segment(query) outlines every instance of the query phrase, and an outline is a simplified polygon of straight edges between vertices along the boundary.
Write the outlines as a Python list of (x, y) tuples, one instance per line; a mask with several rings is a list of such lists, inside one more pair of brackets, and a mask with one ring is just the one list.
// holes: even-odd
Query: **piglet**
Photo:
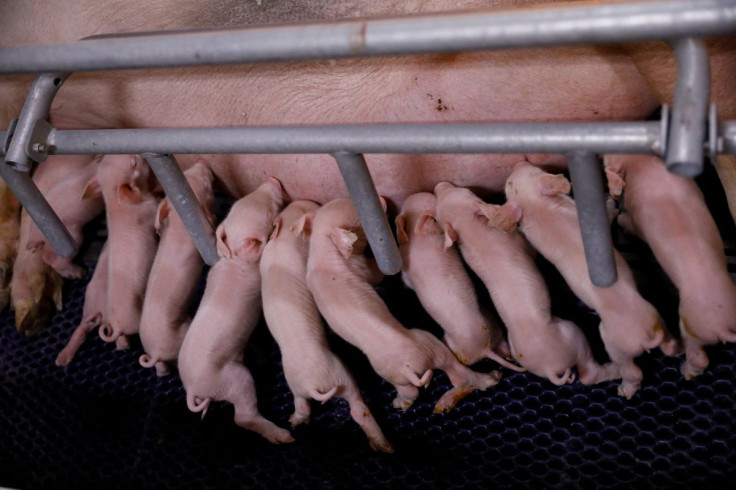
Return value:
[(402, 278), (405, 284), (416, 292), (418, 298), (425, 309), (443, 329), (445, 333), (443, 340), (462, 363), (468, 365), (473, 364), (484, 358), (489, 358), (508, 368), (518, 371), (526, 370), (504, 360), (499, 354), (508, 355), (508, 348), (501, 329), (487, 310), (479, 305), (475, 288), (455, 247), (445, 248), (443, 232), (436, 219), (436, 197), (430, 193), (419, 193), (411, 196), (405, 201), (395, 222), (403, 265)]
[(235, 408), (234, 420), (237, 425), (256, 432), (273, 443), (293, 442), (293, 437), (288, 432), (263, 417), (258, 411), (254, 380), (243, 362), (243, 350), (261, 315), (261, 283), (259, 263), (265, 245), (273, 229), (273, 222), (283, 205), (284, 193), (279, 181), (271, 177), (255, 191), (235, 203), (226, 218), (216, 229), (218, 253), (221, 259), (210, 269), (203, 298), (186, 334), (179, 353), (179, 373), (186, 392), (187, 407), (194, 412), (202, 412), (203, 418), (212, 400), (225, 400), (231, 402)]
[(344, 398), (349, 403), (351, 416), (361, 426), (374, 450), (393, 453), (393, 448), (384, 435), (365, 402), (355, 381), (338, 357), (330, 351), (321, 318), (313, 298), (306, 285), (306, 276), (308, 241), (310, 230), (303, 219), (306, 213), (313, 213), (319, 206), (311, 201), (297, 201), (290, 204), (276, 219), (273, 233), (263, 252), (260, 265), (262, 280), (263, 311), (269, 329), (280, 347), (285, 378), (294, 396), (295, 411), (290, 420), (292, 427), (308, 421), (310, 412), (309, 397), (324, 403), (333, 396)]
[(355, 210), (350, 199), (335, 199), (321, 208), (312, 216), (306, 215), (305, 225), (312, 228), (307, 267), (307, 284), (321, 313), (334, 331), (344, 339), (364, 352), (377, 373), (396, 387), (398, 394), (393, 403), (394, 407), (405, 410), (410, 407), (418, 395), (418, 388), (430, 383), (433, 368), (445, 371), (454, 387), (444, 394), (435, 406), (435, 413), (449, 410), (463, 397), (475, 389), (484, 390), (497, 384), (501, 375), (497, 370), (487, 374), (473, 372), (459, 362), (446, 346), (430, 333), (419, 329), (406, 329), (395, 319), (369, 282), (376, 264), (363, 254), (367, 244)]
[[(184, 224), (176, 212), (172, 210), (169, 199), (165, 198), (159, 205), (154, 226), (161, 237), (147, 284), (140, 325), (140, 339), (145, 352), (140, 358), (140, 365), (149, 368), (155, 366), (157, 373), (160, 377), (169, 373), (169, 365), (177, 360), (179, 349), (191, 321), (187, 310), (197, 287), (204, 263)], [(211, 211), (214, 204), (213, 175), (210, 169), (200, 161), (183, 173), (210, 222), (213, 222)]]
[(657, 157), (638, 155), (612, 155), (605, 158), (606, 173), (609, 179), (609, 186), (615, 197), (623, 197), (625, 212), (618, 217), (618, 223), (628, 232), (638, 236), (649, 244), (656, 258), (679, 291), (680, 301), (679, 305), (680, 329), (686, 352), (686, 359), (680, 369), (687, 379), (702, 373), (710, 362), (702, 346), (722, 342), (736, 342), (736, 286), (728, 273), (722, 241), (715, 223), (706, 206), (701, 192), (692, 180), (670, 173)]
[(512, 354), (516, 360), (536, 375), (546, 378), (558, 386), (575, 381), (572, 369), (576, 365), (581, 382), (592, 384), (620, 377), (618, 370), (613, 364), (602, 366), (595, 362), (588, 343), (580, 329), (571, 322), (552, 316), (550, 298), (545, 282), (534, 261), (533, 252), (524, 237), (516, 230), (517, 208), (507, 205), (502, 206), (485, 203), (468, 189), (457, 187), (445, 181), (435, 187), (437, 213), (444, 232), (445, 247), (451, 248), (456, 242), (465, 261), (484, 283), (499, 314), (507, 329)]
[[(102, 196), (83, 198), (84, 191), (90, 180), (94, 178), (97, 172), (99, 162), (102, 156), (98, 156), (78, 170), (71, 172), (54, 185), (45, 196), (50, 205), (55, 211), (78, 245), (82, 243), (84, 226), (104, 210), (104, 202)], [(43, 249), (42, 259), (63, 277), (79, 279), (85, 274), (84, 268), (73, 263), (71, 258), (64, 258), (59, 256), (48, 243), (38, 227), (32, 222), (27, 246), (29, 250)]]
[(108, 342), (115, 341), (118, 348), (128, 348), (128, 336), (138, 333), (146, 285), (156, 251), (157, 244), (154, 223), (158, 202), (151, 190), (155, 181), (148, 165), (139, 156), (123, 155), (106, 155), (99, 164), (97, 174), (88, 182), (83, 197), (88, 198), (103, 197), (105, 203), (109, 246), (107, 285), (107, 309), (106, 322), (101, 325), (99, 332), (102, 339)]
[[(63, 278), (47, 264), (43, 260), (43, 253), (41, 249), (28, 246), (33, 225), (30, 217), (24, 209), (20, 217), (20, 224), (16, 258), (14, 262), (10, 287), (11, 306), (15, 311), (16, 328), (28, 336), (36, 334), (51, 316), (55, 309), (60, 310), (62, 306), (62, 292)], [(39, 165), (34, 171), (33, 181), (45, 196), (60, 181), (72, 173), (83, 172), (92, 159), (88, 156), (68, 156), (50, 155), (43, 165)], [(5, 202), (11, 204), (11, 212), (13, 200), (6, 199)], [(12, 228), (3, 231), (12, 232)], [(3, 240), (9, 237), (0, 237)]]
[(102, 249), (92, 276), (86, 288), (83, 308), (82, 319), (79, 325), (74, 331), (69, 341), (58, 355), (55, 362), (56, 366), (67, 366), (73, 359), (76, 353), (85, 341), (88, 334), (106, 320), (107, 302), (107, 284), (109, 268), (108, 263), (109, 248), (106, 242)]
[(575, 204), (568, 194), (572, 188), (565, 176), (548, 174), (526, 162), (519, 162), (506, 182), (506, 194), (509, 205), (521, 213), (520, 229), (535, 248), (556, 267), (576, 295), (590, 307), (597, 311), (601, 319), (599, 330), (611, 360), (621, 368), (622, 382), (618, 389), (620, 395), (631, 398), (640, 387), (642, 372), (634, 362), (634, 358), (670, 339), (663, 327), (663, 322), (655, 308), (638, 294), (631, 270), (621, 255), (614, 250), (618, 279), (613, 286), (605, 288), (595, 286), (589, 278)]

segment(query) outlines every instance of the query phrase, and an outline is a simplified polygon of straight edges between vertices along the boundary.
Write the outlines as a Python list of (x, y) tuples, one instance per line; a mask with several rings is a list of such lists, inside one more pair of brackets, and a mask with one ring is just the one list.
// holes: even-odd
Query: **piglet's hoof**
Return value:
[(628, 400), (632, 398), (637, 391), (638, 391), (640, 387), (640, 383), (621, 382), (618, 388), (618, 395), (624, 397)]

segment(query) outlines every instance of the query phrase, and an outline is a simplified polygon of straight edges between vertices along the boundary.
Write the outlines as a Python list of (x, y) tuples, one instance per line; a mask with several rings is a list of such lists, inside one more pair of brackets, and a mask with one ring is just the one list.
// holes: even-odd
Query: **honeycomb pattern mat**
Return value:
[[(712, 364), (704, 374), (688, 382), (679, 373), (680, 359), (667, 357), (656, 350), (637, 359), (645, 374), (641, 390), (629, 401), (617, 396), (615, 381), (587, 387), (577, 383), (559, 388), (530, 374), (506, 371), (499, 385), (484, 392), (473, 392), (448, 414), (433, 414), (434, 403), (450, 385), (445, 375), (438, 372), (413, 406), (406, 413), (392, 409), (393, 387), (373, 373), (362, 353), (338, 339), (331, 338), (332, 347), (353, 372), (376, 419), (395, 448), (395, 454), (373, 453), (342, 399), (313, 405), (311, 424), (292, 430), (296, 443), (274, 447), (259, 436), (234, 426), (231, 406), (215, 402), (203, 419), (187, 410), (184, 392), (177, 374), (162, 378), (139, 366), (140, 344), (120, 352), (93, 333), (68, 368), (55, 367), (54, 360), (80, 319), (87, 278), (65, 283), (65, 306), (38, 335), (30, 339), (16, 333), (11, 313), (0, 313), (0, 486), (28, 489), (92, 489), (363, 488), (527, 488), (536, 489), (577, 488), (734, 488), (736, 477), (736, 344), (707, 347)], [(246, 351), (246, 363), (255, 377), (261, 413), (285, 428), (294, 405), (282, 372), (278, 348), (263, 324), (258, 327)], [(635, 269), (642, 293), (660, 310), (670, 330), (677, 326), (676, 293), (642, 244), (616, 236), (617, 246)], [(540, 264), (550, 286), (555, 314), (575, 321), (586, 332), (599, 362), (607, 360), (597, 333), (597, 316), (577, 301), (549, 265)], [(378, 289), (395, 315), (406, 327), (440, 331), (396, 277), (389, 279)], [(717, 217), (724, 236), (735, 236), (729, 215)], [(730, 271), (736, 274), (736, 248), (726, 239)], [(473, 367), (484, 372), (495, 367), (489, 360)], [(721, 197), (715, 208), (725, 209)]]
[[(395, 448), (395, 454), (373, 453), (342, 399), (313, 405), (312, 423), (292, 431), (297, 442), (277, 447), (233, 424), (231, 406), (215, 403), (204, 420), (188, 411), (178, 375), (161, 378), (139, 366), (140, 344), (119, 352), (93, 334), (67, 369), (54, 366), (54, 359), (81, 317), (85, 280), (69, 281), (65, 290), (66, 306), (38, 336), (29, 339), (16, 333), (9, 313), (0, 316), (0, 485), (19, 488), (109, 488), (134, 489), (201, 488), (357, 488), (361, 487), (445, 488), (726, 488), (736, 477), (736, 345), (710, 347), (711, 366), (704, 375), (686, 382), (679, 373), (679, 360), (654, 351), (638, 360), (646, 373), (642, 389), (630, 402), (618, 397), (614, 381), (589, 388), (578, 383), (558, 388), (534, 375), (506, 370), (500, 385), (485, 392), (473, 392), (448, 414), (433, 414), (433, 405), (450, 383), (440, 372), (407, 413), (392, 409), (393, 388), (372, 372), (360, 352), (336, 339), (334, 347), (354, 373), (375, 416)], [(255, 377), (262, 414), (286, 428), (294, 405), (280, 367), (280, 353), (262, 324), (245, 354)], [(379, 290), (405, 326), (437, 328), (420, 308), (413, 293), (402, 289), (396, 280)], [(589, 333), (595, 330), (595, 315), (577, 306), (575, 321)], [(493, 368), (490, 361), (474, 366), (481, 371)]]

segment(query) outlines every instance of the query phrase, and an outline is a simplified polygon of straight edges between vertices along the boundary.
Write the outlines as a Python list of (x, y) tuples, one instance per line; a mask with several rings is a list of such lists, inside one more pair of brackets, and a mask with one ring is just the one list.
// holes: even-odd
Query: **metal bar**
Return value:
[[(555, 146), (560, 153), (577, 150), (590, 151), (594, 153), (648, 153), (661, 155), (662, 142), (658, 122), (616, 123), (593, 123), (589, 124), (571, 123), (555, 123), (541, 139), (537, 137), (545, 129), (539, 124), (512, 124), (504, 130), (491, 124), (405, 125), (406, 131), (397, 136), (398, 126), (388, 125), (344, 126), (311, 126), (271, 128), (257, 127), (231, 128), (208, 128), (112, 130), (52, 130), (50, 137), (52, 154), (139, 153), (150, 150), (162, 153), (191, 153), (218, 154), (228, 152), (209, 141), (237, 146), (229, 153), (329, 153), (337, 151), (351, 151), (359, 153), (410, 153), (414, 151), (441, 153), (494, 153), (493, 148), (500, 152), (517, 151), (523, 144), (530, 145), (522, 150), (530, 152)], [(736, 154), (736, 121), (722, 121), (718, 129), (719, 153)], [(7, 138), (7, 131), (0, 131), (0, 142)], [(143, 139), (147, 145), (135, 145), (137, 139)], [(578, 126), (585, 128), (585, 134), (577, 134)], [(524, 143), (503, 140), (520, 138)], [(4, 155), (4, 149), (0, 147), (0, 155)], [(274, 150), (277, 140), (279, 148)], [(386, 141), (378, 141), (385, 136)]]
[(196, 248), (207, 265), (212, 266), (219, 260), (216, 245), (215, 232), (181, 170), (173, 156), (166, 154), (144, 153), (140, 155), (149, 163), (163, 189), (190, 235)]
[(77, 244), (60, 219), (51, 207), (27, 172), (16, 170), (6, 164), (0, 164), (0, 175), (39, 228), (58, 255), (64, 258), (71, 258), (76, 254)]
[(54, 97), (69, 73), (49, 73), (41, 75), (34, 80), (21, 112), (15, 131), (7, 149), (5, 163), (19, 170), (26, 172), (30, 171), (32, 165), (31, 161), (43, 161), (46, 156), (46, 148), (32, 146), (34, 133), (43, 127), (50, 129), (49, 125), (45, 123)]
[(572, 152), (567, 155), (571, 180), (589, 275), (593, 284), (599, 287), (609, 287), (617, 281), (617, 273), (610, 230), (610, 223), (606, 208), (601, 167), (595, 155), (589, 152)]
[(736, 4), (731, 0), (674, 0), (659, 2), (624, 3), (500, 11), (479, 11), (385, 19), (368, 19), (281, 26), (259, 26), (235, 30), (197, 31), (92, 38), (82, 42), (41, 46), (12, 46), (0, 48), (0, 74), (32, 73), (185, 66), (275, 61), (442, 52), (587, 43), (604, 43), (719, 35), (736, 31)]
[(333, 153), (343, 151), (355, 153), (498, 153), (533, 152), (562, 153), (575, 150), (583, 150), (598, 153), (628, 153), (661, 154), (661, 128), (658, 122), (595, 122), (587, 123), (433, 124), (332, 125), (328, 126), (192, 128), (105, 130), (53, 130), (48, 139), (53, 154), (88, 154), (93, 153), (120, 154), (145, 152), (187, 154), (252, 153), (270, 154), (279, 153)]
[(709, 58), (704, 42), (698, 39), (687, 38), (674, 41), (673, 48), (677, 61), (678, 73), (665, 161), (668, 168), (671, 172), (691, 178), (700, 174), (703, 168), (704, 152), (704, 145), (706, 138), (709, 104), (710, 83)]
[(337, 152), (331, 155), (335, 158), (352, 200), (379, 268), (384, 274), (391, 275), (398, 273), (402, 268), (402, 260), (375, 187), (363, 155), (349, 152)]

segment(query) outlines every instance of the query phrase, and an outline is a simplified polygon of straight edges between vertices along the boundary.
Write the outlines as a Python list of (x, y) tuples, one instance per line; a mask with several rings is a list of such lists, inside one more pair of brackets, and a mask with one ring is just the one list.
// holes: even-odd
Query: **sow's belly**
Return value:
[[(659, 105), (630, 60), (614, 51), (587, 47), (544, 49), (385, 59), (352, 60), (304, 65), (262, 65), (231, 81), (222, 72), (218, 89), (223, 98), (187, 119), (187, 126), (243, 125), (247, 126), (400, 123), (430, 123), (629, 120), (644, 119)], [(501, 191), (513, 164), (525, 157), (533, 163), (555, 171), (566, 164), (561, 155), (485, 154), (366, 154), (366, 160), (379, 193), (399, 207), (410, 194), (432, 190), (436, 182), (447, 181), (470, 188), (484, 196)], [(253, 190), (270, 175), (280, 179), (292, 198), (311, 199), (322, 203), (347, 194), (335, 161), (330, 155), (205, 155), (225, 191), (237, 198)], [(132, 107), (131, 118), (138, 127), (181, 125), (181, 109), (191, 105), (191, 99), (171, 96), (171, 86), (151, 87), (141, 78), (132, 82), (136, 90), (155, 98), (161, 108), (157, 116), (140, 118), (151, 111)], [(195, 76), (189, 85), (189, 94), (213, 92)], [(247, 80), (248, 90), (237, 89)], [(184, 159), (190, 164), (196, 159), (191, 156)]]
[[(423, 191), (431, 192), (437, 182), (448, 181), (460, 186), (469, 187), (481, 196), (488, 197), (501, 191), (513, 165), (526, 155), (465, 155), (425, 154), (420, 155), (372, 154), (365, 157), (378, 194), (388, 199), (392, 211), (397, 211), (409, 195)], [(291, 199), (309, 199), (323, 204), (335, 198), (347, 196), (348, 192), (334, 159), (327, 155), (270, 155), (248, 156), (242, 155), (212, 159), (211, 165), (224, 191), (235, 197), (244, 195), (269, 176), (275, 176), (281, 181)], [(527, 158), (548, 169), (560, 169), (565, 167), (564, 157), (557, 155), (528, 155)], [(190, 157), (185, 159), (188, 166)]]

